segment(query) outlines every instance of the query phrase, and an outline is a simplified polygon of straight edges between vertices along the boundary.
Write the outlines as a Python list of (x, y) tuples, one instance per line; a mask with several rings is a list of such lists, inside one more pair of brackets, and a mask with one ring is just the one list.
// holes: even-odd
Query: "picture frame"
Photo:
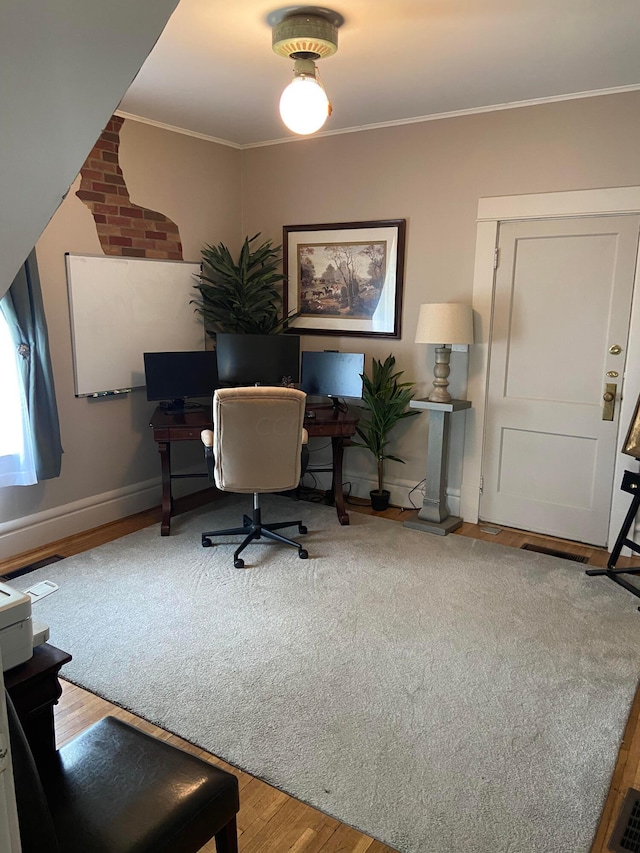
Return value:
[(406, 219), (325, 224), (287, 225), (283, 227), (283, 270), (285, 277), (283, 300), (285, 314), (296, 312), (295, 318), (288, 323), (287, 331), (299, 334), (400, 338), (405, 246)]

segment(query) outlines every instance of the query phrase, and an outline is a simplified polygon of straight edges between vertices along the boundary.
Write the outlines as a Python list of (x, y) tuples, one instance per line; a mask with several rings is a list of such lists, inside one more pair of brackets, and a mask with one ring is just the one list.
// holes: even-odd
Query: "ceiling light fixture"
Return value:
[(272, 48), (277, 55), (294, 60), (294, 79), (283, 91), (280, 101), (280, 114), (285, 125), (296, 134), (304, 135), (314, 133), (322, 127), (333, 110), (320, 79), (315, 61), (333, 55), (337, 50), (337, 31), (344, 21), (340, 14), (328, 9), (313, 7), (289, 8), (270, 14), (268, 21), (272, 27)]

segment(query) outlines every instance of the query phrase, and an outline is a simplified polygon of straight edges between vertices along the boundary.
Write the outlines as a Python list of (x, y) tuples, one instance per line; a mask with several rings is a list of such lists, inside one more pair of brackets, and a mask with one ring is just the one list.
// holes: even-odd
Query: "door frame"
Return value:
[[(467, 413), (465, 428), (465, 450), (463, 457), (460, 512), (465, 521), (478, 523), (479, 517), (488, 389), (488, 371), (490, 354), (496, 270), (494, 266), (501, 222), (569, 217), (640, 214), (640, 186), (480, 198), (478, 203), (476, 245), (472, 300), (475, 342), (469, 349), (468, 399), (472, 400), (472, 408)], [(635, 286), (640, 280), (640, 251), (636, 263), (628, 342), (621, 391), (622, 396), (618, 445), (624, 440), (640, 390), (640, 287)], [(608, 543), (615, 541), (628, 507), (628, 497), (617, 488), (624, 470), (639, 471), (639, 462), (617, 451), (609, 526)]]

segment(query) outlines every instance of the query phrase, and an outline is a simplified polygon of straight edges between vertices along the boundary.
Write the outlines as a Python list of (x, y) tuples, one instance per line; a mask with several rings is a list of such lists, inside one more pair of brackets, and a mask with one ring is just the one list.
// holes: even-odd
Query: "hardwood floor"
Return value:
[[(378, 853), (396, 853), (391, 848), (322, 813), (255, 778), (226, 764), (216, 757), (76, 686), (63, 681), (63, 693), (56, 710), (56, 732), (58, 745), (62, 745), (89, 725), (108, 714), (116, 715), (153, 734), (205, 758), (235, 774), (239, 778), (241, 807), (238, 817), (239, 847), (241, 853)], [(591, 853), (608, 853), (607, 845), (628, 787), (640, 788), (640, 689), (636, 696), (620, 749), (610, 788)], [(159, 507), (0, 562), (0, 576), (52, 555), (71, 556), (160, 521)], [(454, 535), (461, 535), (519, 548), (526, 542), (587, 557), (589, 566), (606, 567), (608, 553), (603, 549), (506, 528), (495, 534), (483, 531), (484, 525), (464, 523)], [(186, 511), (212, 498), (212, 493), (208, 491), (177, 502), (178, 511)], [(417, 511), (390, 507), (386, 512), (377, 514), (402, 522)], [(350, 499), (349, 510), (373, 514), (368, 502)], [(210, 841), (200, 853), (215, 853), (215, 843)], [(618, 566), (631, 565), (633, 561), (620, 559)], [(585, 563), (576, 563), (576, 571), (584, 571)], [(630, 595), (620, 588), (620, 596)]]

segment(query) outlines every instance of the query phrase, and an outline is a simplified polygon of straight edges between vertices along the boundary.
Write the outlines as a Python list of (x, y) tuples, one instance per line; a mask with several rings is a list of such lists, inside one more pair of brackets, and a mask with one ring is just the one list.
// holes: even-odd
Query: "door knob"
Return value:
[(603, 398), (604, 404), (602, 412), (602, 420), (613, 421), (615, 408), (615, 402), (617, 387), (616, 383), (606, 383)]
[(622, 349), (619, 345), (611, 345), (609, 349), (609, 353), (615, 355), (617, 355), (621, 353)]

